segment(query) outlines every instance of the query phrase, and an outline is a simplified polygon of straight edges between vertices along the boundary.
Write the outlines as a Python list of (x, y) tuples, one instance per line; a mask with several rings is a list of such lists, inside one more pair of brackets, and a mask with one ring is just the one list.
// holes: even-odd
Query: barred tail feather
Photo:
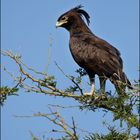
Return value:
[(114, 73), (110, 79), (113, 84), (114, 84), (117, 91), (122, 94), (122, 93), (125, 94), (125, 90), (127, 86), (129, 89), (133, 89), (133, 88), (125, 73), (121, 70), (117, 73)]
[(123, 71), (122, 74), (121, 80), (125, 85), (126, 83), (126, 85), (129, 89), (133, 89), (133, 88), (130, 81), (128, 79), (125, 73)]

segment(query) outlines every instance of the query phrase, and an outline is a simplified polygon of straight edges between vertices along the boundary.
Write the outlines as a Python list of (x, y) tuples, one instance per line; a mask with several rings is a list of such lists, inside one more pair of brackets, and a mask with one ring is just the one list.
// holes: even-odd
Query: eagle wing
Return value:
[(88, 33), (85, 34), (81, 33), (83, 34), (78, 34), (71, 37), (70, 42), (70, 49), (73, 57), (78, 64), (85, 69), (85, 70), (94, 72), (95, 74), (107, 76), (108, 78), (114, 74), (114, 73), (118, 74), (118, 71), (122, 70), (123, 66), (123, 64), (122, 60), (120, 56), (120, 52), (106, 41), (99, 38), (92, 34)]

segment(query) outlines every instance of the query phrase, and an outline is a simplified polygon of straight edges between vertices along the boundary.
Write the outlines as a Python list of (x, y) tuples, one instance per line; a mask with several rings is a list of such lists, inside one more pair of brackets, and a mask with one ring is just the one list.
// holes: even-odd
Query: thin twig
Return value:
[(67, 75), (57, 63), (55, 60), (55, 64), (60, 71), (61, 71), (63, 75), (74, 83), (78, 88), (81, 94), (82, 95), (83, 95), (83, 91), (77, 82), (75, 82), (75, 81), (72, 77)]

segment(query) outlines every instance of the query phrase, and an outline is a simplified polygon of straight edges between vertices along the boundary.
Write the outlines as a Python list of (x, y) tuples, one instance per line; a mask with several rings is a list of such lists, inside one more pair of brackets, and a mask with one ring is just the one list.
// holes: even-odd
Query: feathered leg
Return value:
[(107, 78), (103, 76), (101, 76), (99, 77), (100, 85), (100, 89), (101, 93), (104, 93), (105, 91), (105, 86)]
[(95, 90), (95, 77), (91, 79), (90, 78), (91, 91), (90, 90), (91, 95), (93, 95)]
[(84, 95), (94, 95), (95, 89), (95, 83), (94, 85), (95, 81), (95, 75), (92, 75), (92, 77), (89, 76), (91, 88), (91, 91), (88, 93), (84, 93)]

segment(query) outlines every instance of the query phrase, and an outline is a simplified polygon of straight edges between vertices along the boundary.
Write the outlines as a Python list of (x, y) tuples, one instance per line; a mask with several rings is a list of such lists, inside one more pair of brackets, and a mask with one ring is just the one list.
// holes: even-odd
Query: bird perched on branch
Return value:
[[(70, 38), (69, 45), (71, 53), (74, 59), (79, 66), (85, 69), (89, 77), (91, 85), (91, 92), (86, 94), (88, 94), (93, 95), (95, 90), (94, 83), (95, 79), (95, 75), (99, 76), (100, 85), (100, 89), (105, 92), (105, 84), (107, 79), (109, 79), (114, 85), (118, 92), (118, 90), (122, 90), (124, 91), (126, 87), (131, 88), (131, 84), (126, 75), (123, 71), (123, 62), (120, 56), (120, 52), (114, 47), (106, 41), (98, 37), (94, 34), (92, 32), (89, 28), (88, 26), (90, 22), (90, 18), (89, 14), (85, 11), (83, 10), (81, 5), (80, 5), (63, 14), (59, 17), (56, 23), (56, 27), (62, 27), (68, 30), (70, 34)], [(83, 19), (84, 16), (85, 20), (86, 19), (87, 23), (87, 25)]]

